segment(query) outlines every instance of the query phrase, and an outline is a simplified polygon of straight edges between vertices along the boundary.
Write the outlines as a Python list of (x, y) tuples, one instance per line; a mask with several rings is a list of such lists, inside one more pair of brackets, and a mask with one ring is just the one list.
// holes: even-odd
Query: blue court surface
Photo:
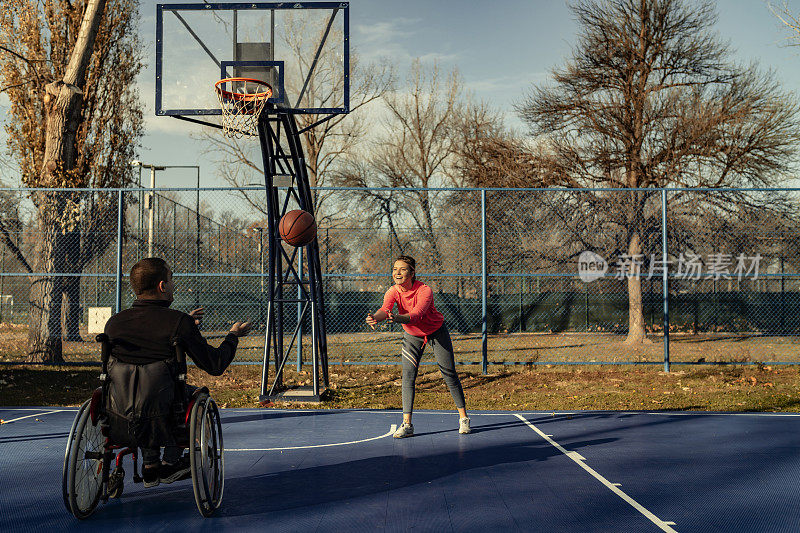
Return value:
[(398, 411), (344, 410), (266, 410), (230, 409), (222, 411), (226, 479), (222, 506), (213, 517), (204, 520), (196, 510), (190, 480), (145, 489), (132, 481), (129, 457), (125, 462), (127, 477), (123, 498), (99, 505), (93, 516), (80, 522), (66, 511), (61, 497), (61, 471), (66, 438), (76, 409), (1, 408), (0, 417), (8, 422), (0, 426), (0, 531), (130, 530), (145, 531), (252, 530), (276, 532), (339, 531), (632, 531), (710, 531), (729, 532), (800, 531), (800, 414), (761, 414), (618, 412), (471, 412), (473, 434), (457, 434), (457, 417), (453, 412), (421, 411), (414, 414), (415, 437), (391, 439), (391, 426), (402, 420)]

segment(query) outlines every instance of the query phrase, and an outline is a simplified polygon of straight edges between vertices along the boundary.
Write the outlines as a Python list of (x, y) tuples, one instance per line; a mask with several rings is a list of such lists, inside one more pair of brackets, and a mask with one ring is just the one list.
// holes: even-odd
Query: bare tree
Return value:
[(794, 14), (786, 2), (784, 0), (779, 7), (774, 6), (769, 2), (767, 2), (767, 6), (778, 19), (787, 27), (790, 32), (789, 38), (795, 46), (800, 45), (800, 19), (798, 15)]
[[(793, 162), (799, 136), (796, 100), (782, 91), (772, 75), (759, 72), (755, 67), (742, 67), (731, 63), (729, 49), (711, 32), (717, 17), (711, 1), (687, 3), (681, 0), (599, 0), (577, 2), (572, 8), (582, 29), (571, 60), (553, 73), (554, 84), (533, 88), (517, 109), (532, 133), (547, 148), (543, 162), (554, 181), (568, 187), (606, 186), (631, 188), (673, 186), (715, 187), (776, 184), (784, 179)], [(629, 256), (641, 256), (660, 212), (649, 207), (653, 196), (633, 191), (614, 200), (619, 215), (614, 222), (623, 230), (622, 251)], [(629, 307), (628, 343), (641, 343), (645, 338), (640, 278), (632, 276), (627, 279)]]
[[(430, 271), (480, 272), (480, 210), (480, 195), (472, 191), (436, 191), (431, 188), (450, 186), (497, 186), (520, 185), (533, 178), (533, 161), (522, 142), (504, 127), (501, 116), (483, 102), (476, 102), (464, 91), (457, 70), (444, 77), (437, 66), (425, 66), (418, 59), (411, 66), (404, 86), (396, 93), (387, 95), (382, 135), (377, 137), (367, 151), (353, 156), (337, 175), (336, 184), (365, 188), (352, 194), (352, 208), (360, 214), (360, 222), (379, 230), (385, 228), (395, 250), (421, 256), (421, 267)], [(450, 289), (461, 295), (477, 293), (471, 278), (461, 278)], [(374, 248), (364, 251), (364, 262), (374, 259), (371, 254), (377, 253), (385, 259), (387, 251), (384, 245), (382, 253)], [(459, 320), (459, 329), (467, 330), (466, 320)], [(437, 290), (444, 291), (444, 283), (435, 283)], [(451, 310), (458, 318), (460, 310), (455, 307)]]
[(501, 114), (488, 106), (485, 102), (475, 102), (468, 98), (458, 107), (451, 132), (455, 137), (455, 157), (450, 169), (452, 183), (459, 187), (509, 187), (518, 188), (547, 186), (548, 175), (543, 171), (537, 147), (533, 146), (515, 132), (506, 128)]
[(461, 81), (456, 70), (443, 80), (438, 66), (427, 67), (415, 59), (410, 68), (404, 88), (385, 96), (386, 112), (383, 127), (384, 133), (373, 140), (366, 165), (352, 164), (337, 176), (340, 185), (371, 187), (396, 187), (397, 191), (365, 191), (359, 196), (379, 207), (379, 218), (387, 221), (396, 240), (398, 236), (394, 227), (398, 219), (415, 229), (414, 243), (397, 243), (399, 249), (406, 249), (413, 244), (430, 260), (429, 268), (439, 271), (444, 262), (435, 221), (437, 208), (444, 197), (444, 193), (427, 190), (429, 188), (450, 185), (452, 177), (450, 169), (456, 149), (456, 138), (452, 133), (462, 95)]
[[(20, 169), (22, 185), (33, 187), (113, 187), (132, 182), (131, 160), (142, 128), (142, 115), (134, 81), (141, 67), (141, 55), (136, 28), (138, 8), (137, 0), (89, 0), (85, 2), (9, 0), (0, 14), (0, 91), (5, 92), (11, 103), (10, 119), (6, 124), (10, 153)], [(103, 253), (114, 238), (118, 201), (111, 194), (70, 194), (39, 191), (30, 195), (37, 212), (37, 238), (29, 255), (24, 252), (4, 226), (0, 226), (0, 238), (31, 275), (29, 349), (31, 361), (63, 361), (61, 308), (64, 295), (70, 304), (67, 315), (68, 333), (74, 338), (78, 336), (80, 278), (38, 275), (44, 273), (80, 273), (91, 260)]]

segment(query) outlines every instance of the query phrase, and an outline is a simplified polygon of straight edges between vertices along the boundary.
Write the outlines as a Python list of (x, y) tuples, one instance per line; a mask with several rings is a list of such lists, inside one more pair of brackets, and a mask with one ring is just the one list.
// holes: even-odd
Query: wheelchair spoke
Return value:
[(70, 455), (76, 436), (76, 429), (82, 417), (83, 412), (89, 408), (90, 400), (86, 400), (79, 409), (74, 419), (69, 433), (65, 450), (64, 459), (62, 470), (62, 489), (63, 499), (66, 509), (71, 512), (69, 500), (68, 475), (72, 456)]
[(204, 403), (201, 418), (201, 432), (200, 436), (201, 446), (201, 470), (204, 492), (204, 498), (207, 502), (211, 497), (211, 492), (209, 489), (209, 479), (208, 472), (209, 468), (208, 445), (208, 436), (209, 431), (208, 418), (208, 407), (209, 403), (208, 399)]
[(97, 493), (102, 480), (102, 439), (99, 431), (87, 421), (82, 437), (81, 444), (85, 443), (85, 447), (79, 448), (78, 461), (76, 472), (76, 484), (78, 503), (81, 509), (88, 507), (92, 502)]
[(79, 518), (85, 518), (93, 511), (98, 501), (102, 487), (104, 438), (99, 427), (92, 424), (89, 409), (85, 409), (81, 414), (81, 419), (77, 425), (72, 449), (70, 451), (68, 483), (69, 506), (71, 511)]
[(218, 500), (221, 492), (220, 480), (221, 476), (221, 458), (219, 442), (220, 435), (218, 425), (218, 419), (219, 415), (214, 404), (210, 412), (214, 419), (209, 418), (209, 422), (212, 444), (210, 451), (211, 455), (213, 487), (212, 495), (212, 500)]
[(194, 405), (191, 428), (193, 483), (195, 498), (198, 509), (203, 516), (209, 517), (220, 505), (224, 480), (224, 467), (222, 461), (222, 444), (221, 425), (216, 405), (210, 397), (205, 396)]

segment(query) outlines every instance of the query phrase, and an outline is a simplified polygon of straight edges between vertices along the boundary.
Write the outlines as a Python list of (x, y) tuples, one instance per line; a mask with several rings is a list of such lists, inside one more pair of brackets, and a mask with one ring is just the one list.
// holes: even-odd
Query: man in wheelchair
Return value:
[[(150, 487), (190, 477), (190, 465), (181, 445), (187, 440), (185, 423), (181, 428), (175, 421), (182, 413), (176, 413), (176, 405), (183, 409), (196, 389), (178, 380), (178, 374), (184, 372), (176, 362), (176, 350), (178, 345), (197, 367), (214, 376), (221, 375), (234, 358), (239, 338), (246, 335), (252, 326), (249, 322), (235, 322), (218, 349), (210, 346), (200, 333), (198, 326), (203, 315), (203, 308), (195, 309), (188, 314), (170, 308), (175, 289), (172, 273), (165, 261), (159, 258), (145, 258), (134, 265), (130, 273), (130, 281), (137, 298), (132, 307), (116, 314), (108, 320), (105, 330), (110, 346), (105, 414), (109, 436), (114, 443), (141, 448), (144, 487)], [(160, 449), (164, 446), (163, 458)]]

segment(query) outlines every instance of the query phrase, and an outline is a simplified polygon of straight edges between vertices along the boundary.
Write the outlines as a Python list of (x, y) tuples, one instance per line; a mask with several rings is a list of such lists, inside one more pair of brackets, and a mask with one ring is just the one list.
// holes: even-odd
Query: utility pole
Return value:
[(137, 166), (141, 168), (149, 168), (151, 172), (150, 181), (150, 187), (151, 191), (147, 197), (146, 207), (148, 210), (148, 238), (147, 257), (153, 257), (154, 228), (155, 212), (154, 214), (155, 202), (155, 172), (165, 170), (168, 166), (158, 166), (150, 164), (145, 164), (138, 160), (134, 160), (129, 163), (133, 166)]
[(156, 167), (152, 166), (150, 168), (151, 172), (150, 177), (150, 187), (151, 191), (148, 196), (147, 209), (148, 207), (148, 238), (147, 257), (153, 257), (154, 218), (155, 190), (155, 173)]

